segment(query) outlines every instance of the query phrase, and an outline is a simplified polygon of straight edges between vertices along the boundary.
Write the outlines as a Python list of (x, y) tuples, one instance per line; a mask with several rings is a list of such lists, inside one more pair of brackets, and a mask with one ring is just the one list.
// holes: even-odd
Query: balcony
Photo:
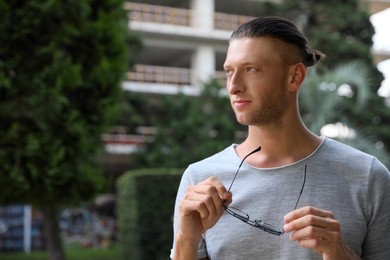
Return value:
[(191, 26), (191, 11), (186, 9), (167, 7), (157, 5), (143, 4), (129, 2), (125, 2), (124, 9), (128, 12), (130, 20), (137, 21), (148, 22), (162, 24), (170, 24), (184, 26)]
[(199, 87), (206, 79), (199, 75), (211, 75), (215, 72), (215, 77), (221, 81), (221, 85), (225, 86), (225, 73), (211, 70), (201, 71), (198, 65), (194, 65), (194, 54), (198, 55), (199, 46), (212, 46), (215, 51), (215, 56), (203, 57), (201, 59), (206, 60), (210, 58), (211, 63), (215, 63), (215, 70), (221, 69), (231, 32), (235, 28), (240, 24), (252, 19), (254, 17), (242, 15), (233, 15), (220, 12), (209, 13), (207, 17), (200, 17), (212, 22), (207, 26), (199, 25), (194, 15), (200, 15), (191, 9), (164, 6), (153, 4), (126, 2), (123, 8), (128, 12), (130, 29), (142, 37), (144, 45), (144, 50), (137, 54), (137, 65), (127, 74), (126, 81), (122, 84), (125, 90), (137, 92), (161, 94), (173, 94), (182, 93), (190, 95), (199, 95)]
[[(161, 66), (156, 66), (140, 64), (136, 64), (133, 68), (133, 70), (127, 73), (126, 81), (122, 84), (124, 89), (129, 91), (149, 93), (164, 94), (175, 94), (182, 93), (190, 95), (199, 95), (199, 88), (193, 84), (193, 73), (192, 69)], [(221, 86), (225, 86), (226, 78), (225, 72), (221, 71), (216, 71), (214, 77), (220, 82)]]
[(236, 29), (238, 26), (255, 18), (256, 17), (249, 16), (237, 15), (233, 15), (222, 13), (216, 13), (218, 12), (214, 13), (214, 28), (220, 30), (232, 31)]
[(138, 64), (134, 66), (133, 71), (127, 73), (127, 80), (132, 81), (138, 82), (153, 83), (162, 84), (185, 85), (191, 85), (192, 72), (190, 69), (182, 68), (169, 67), (159, 66), (155, 66)]
[(148, 142), (152, 141), (156, 130), (152, 127), (137, 127), (137, 134), (130, 134), (126, 128), (122, 126), (116, 126), (112, 127), (111, 131), (102, 135), (101, 139), (105, 145), (106, 151), (111, 154), (130, 154), (135, 152), (143, 145)]
[[(129, 14), (129, 20), (132, 21), (145, 22), (149, 23), (166, 24), (188, 27), (193, 27), (193, 22), (192, 11), (188, 9), (177, 8), (155, 5), (126, 2), (124, 8)], [(255, 17), (250, 16), (238, 15), (233, 15), (224, 13), (214, 12), (214, 28), (212, 29), (218, 30), (231, 31), (238, 27), (237, 26), (254, 18)]]
[(390, 8), (390, 0), (362, 0), (362, 3), (367, 7), (371, 14), (375, 14), (376, 13), (384, 10), (388, 8)]

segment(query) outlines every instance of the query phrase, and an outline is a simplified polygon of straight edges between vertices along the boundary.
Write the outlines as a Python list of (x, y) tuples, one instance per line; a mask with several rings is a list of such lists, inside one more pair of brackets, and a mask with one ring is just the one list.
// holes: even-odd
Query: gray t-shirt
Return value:
[[(375, 157), (368, 155), (348, 146), (328, 138), (323, 138), (322, 144), (308, 157), (298, 162), (286, 166), (274, 168), (256, 168), (244, 163), (239, 172), (232, 188), (233, 200), (231, 206), (239, 209), (249, 215), (251, 219), (261, 220), (282, 229), (284, 215), (293, 210), (302, 186), (305, 165), (307, 165), (306, 183), (299, 203), (297, 208), (309, 205), (333, 212), (336, 219), (340, 222), (343, 239), (354, 252), (365, 259), (390, 259), (390, 173)], [(288, 234), (276, 236), (253, 227), (233, 217), (225, 212), (215, 226), (204, 233), (203, 238), (199, 246), (199, 258), (208, 257), (212, 260), (289, 259), (321, 259), (320, 255), (310, 249), (301, 248), (296, 242), (291, 242)], [(214, 175), (228, 188), (241, 160), (235, 152), (235, 143), (222, 151), (199, 162), (190, 165), (183, 174), (176, 201), (174, 221), (174, 230), (177, 225), (177, 206), (185, 192), (188, 185), (196, 184)]]

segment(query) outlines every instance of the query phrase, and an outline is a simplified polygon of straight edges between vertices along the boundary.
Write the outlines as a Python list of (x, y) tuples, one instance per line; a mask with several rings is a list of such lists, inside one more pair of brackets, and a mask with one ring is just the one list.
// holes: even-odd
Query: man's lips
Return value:
[(247, 105), (252, 101), (249, 100), (241, 99), (237, 99), (233, 101), (233, 106), (236, 108), (241, 108)]

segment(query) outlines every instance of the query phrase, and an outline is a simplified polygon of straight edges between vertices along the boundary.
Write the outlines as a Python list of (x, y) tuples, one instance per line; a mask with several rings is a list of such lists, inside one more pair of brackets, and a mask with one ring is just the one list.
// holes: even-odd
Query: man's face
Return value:
[(230, 98), (231, 104), (236, 116), (238, 122), (244, 125), (255, 125), (270, 126), (280, 123), (292, 101), (287, 90), (287, 86), (290, 79), (290, 67), (282, 57), (286, 50), (284, 43), (278, 40), (270, 38), (261, 37), (257, 38), (244, 38), (231, 41), (228, 50), (224, 68), (227, 74), (227, 81), (226, 85)]

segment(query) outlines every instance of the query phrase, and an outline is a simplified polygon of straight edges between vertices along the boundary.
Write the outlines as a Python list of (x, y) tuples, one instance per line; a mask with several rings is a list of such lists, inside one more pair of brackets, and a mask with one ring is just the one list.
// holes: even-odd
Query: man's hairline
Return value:
[(303, 63), (303, 62), (299, 56), (299, 46), (297, 46), (297, 45), (274, 36), (270, 35), (260, 35), (258, 36), (249, 36), (233, 37), (229, 39), (229, 46), (234, 40), (251, 39), (268, 39), (272, 41), (274, 41), (281, 45), (286, 46), (282, 48), (294, 48), (295, 50), (294, 52), (296, 57), (295, 58), (287, 55), (287, 53), (292, 53), (285, 50), (278, 50), (276, 51), (281, 57), (284, 62), (285, 60), (285, 64), (289, 66), (289, 65), (297, 63)]

